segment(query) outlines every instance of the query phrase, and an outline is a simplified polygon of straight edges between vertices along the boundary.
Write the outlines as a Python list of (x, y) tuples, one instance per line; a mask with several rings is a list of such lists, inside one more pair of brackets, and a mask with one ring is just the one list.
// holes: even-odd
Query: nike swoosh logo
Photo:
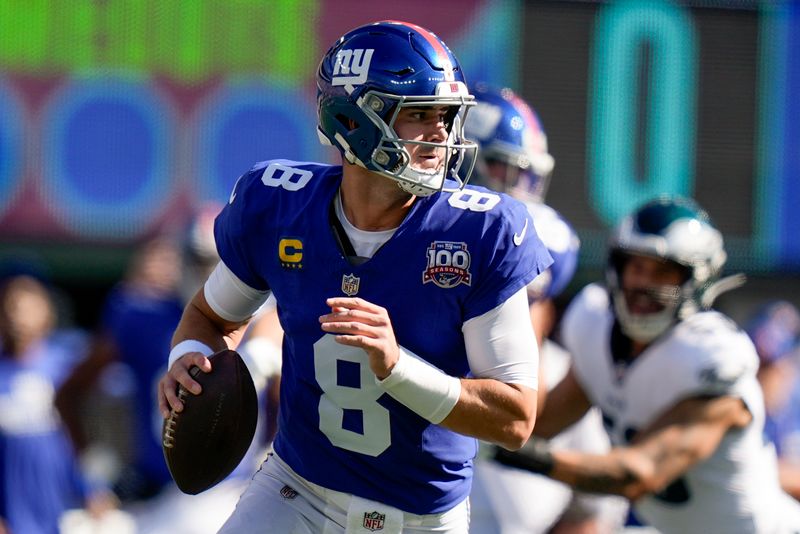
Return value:
[(228, 203), (231, 204), (233, 203), (237, 195), (237, 187), (242, 177), (243, 176), (240, 176), (235, 183), (232, 189), (232, 191), (230, 195)]
[(516, 246), (520, 246), (526, 234), (528, 225), (528, 219), (526, 218), (525, 224), (522, 230), (522, 232), (518, 234), (516, 232), (513, 236), (513, 242)]

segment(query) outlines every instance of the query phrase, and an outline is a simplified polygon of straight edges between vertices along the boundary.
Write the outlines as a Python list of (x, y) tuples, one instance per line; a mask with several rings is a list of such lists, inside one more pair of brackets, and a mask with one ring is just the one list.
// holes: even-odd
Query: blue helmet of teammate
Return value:
[[(727, 258), (722, 235), (713, 225), (707, 213), (693, 201), (687, 198), (663, 196), (647, 203), (623, 219), (612, 234), (609, 244), (609, 260), (606, 272), (606, 281), (613, 300), (615, 314), (624, 333), (633, 339), (648, 343), (662, 333), (672, 324), (696, 311), (710, 307), (716, 295), (741, 284), (738, 278), (731, 277), (728, 285), (715, 285)], [(661, 306), (661, 311), (645, 314), (635, 314), (628, 309), (621, 280), (622, 268), (630, 255), (642, 255), (677, 264), (684, 269), (685, 276), (681, 286), (650, 287), (647, 295)]]
[[(478, 145), (464, 139), (463, 125), (467, 109), (474, 104), (474, 97), (469, 94), (460, 65), (443, 41), (431, 32), (417, 25), (395, 21), (382, 21), (353, 29), (340, 38), (322, 58), (317, 75), (318, 101), (318, 130), (321, 142), (337, 147), (347, 161), (397, 181), (401, 188), (414, 195), (427, 196), (442, 190), (457, 190), (463, 187), (472, 172)], [(402, 107), (449, 106), (446, 118), (448, 138), (441, 143), (401, 139), (394, 130), (394, 124)], [(435, 170), (413, 168), (407, 145), (433, 146), (444, 151), (445, 165)]]
[(800, 310), (790, 302), (783, 300), (774, 300), (766, 303), (749, 319), (745, 326), (745, 330), (753, 341), (762, 364), (767, 365), (791, 356), (800, 359)]
[(495, 88), (483, 83), (477, 83), (473, 89), (477, 104), (476, 108), (471, 111), (465, 127), (467, 137), (477, 141), (480, 147), (475, 180), (492, 189), (508, 193), (520, 199), (543, 202), (555, 161), (548, 151), (546, 134), (536, 113), (523, 99), (507, 88)]

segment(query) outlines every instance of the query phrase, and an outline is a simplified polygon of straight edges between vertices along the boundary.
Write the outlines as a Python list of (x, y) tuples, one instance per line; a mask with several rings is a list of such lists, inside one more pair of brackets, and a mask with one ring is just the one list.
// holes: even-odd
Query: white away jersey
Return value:
[(398, 343), (452, 376), (463, 377), (470, 373), (462, 330), (463, 323), (500, 305), (550, 265), (551, 258), (537, 236), (525, 207), (517, 200), (479, 188), (418, 198), (392, 237), (367, 261), (348, 261), (333, 231), (333, 203), (343, 175), (340, 166), (284, 161), (261, 162), (239, 180), (229, 202), (216, 221), (215, 236), (221, 259), (241, 280), (257, 290), (271, 289), (276, 299), (279, 318), (284, 331), (279, 430), (275, 442), (276, 453), (299, 475), (321, 486), (381, 502), (415, 514), (439, 513), (466, 499), (469, 490), (477, 441), (426, 421), (383, 392), (376, 383), (364, 350), (335, 343), (333, 335), (323, 332), (317, 318), (330, 311), (326, 297), (357, 296), (388, 309)]
[(755, 350), (747, 335), (725, 316), (713, 311), (698, 313), (677, 324), (628, 365), (615, 365), (611, 352), (611, 333), (614, 320), (607, 291), (599, 285), (589, 285), (577, 296), (567, 310), (562, 327), (563, 341), (573, 358), (575, 374), (593, 404), (602, 409), (604, 424), (614, 445), (623, 446), (631, 440), (638, 429), (645, 427), (663, 412), (683, 399), (706, 394), (735, 396), (743, 400), (754, 417), (745, 429), (729, 432), (711, 457), (695, 466), (657, 495), (646, 497), (635, 503), (637, 516), (664, 533), (699, 534), (724, 533), (792, 533), (800, 524), (786, 524), (787, 517), (798, 513), (796, 503), (791, 505), (778, 486), (774, 449), (763, 439), (764, 411), (762, 394), (755, 375), (758, 363)]

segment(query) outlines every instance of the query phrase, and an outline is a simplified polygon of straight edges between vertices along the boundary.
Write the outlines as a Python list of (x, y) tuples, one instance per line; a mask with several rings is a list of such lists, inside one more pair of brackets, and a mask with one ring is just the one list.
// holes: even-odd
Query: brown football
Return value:
[(237, 352), (232, 350), (223, 350), (210, 357), (212, 370), (206, 374), (194, 365), (189, 371), (202, 388), (202, 392), (195, 396), (179, 385), (178, 394), (184, 404), (183, 412), (178, 413), (173, 410), (162, 426), (162, 445), (166, 462), (172, 477), (181, 491), (194, 495), (206, 490), (220, 482), (232, 472), (240, 462), (251, 444), (255, 431), (258, 415), (257, 396), (253, 382), (245, 363)]

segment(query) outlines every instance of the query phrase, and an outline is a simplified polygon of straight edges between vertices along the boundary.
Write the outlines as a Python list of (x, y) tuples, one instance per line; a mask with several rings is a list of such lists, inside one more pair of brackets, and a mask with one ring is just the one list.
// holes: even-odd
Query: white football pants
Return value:
[[(365, 500), (346, 493), (330, 490), (310, 482), (299, 476), (274, 454), (266, 459), (240, 498), (233, 513), (220, 530), (219, 534), (262, 533), (301, 534), (371, 534), (376, 531), (382, 534), (409, 534), (426, 533), (467, 534), (469, 530), (469, 503), (466, 499), (449, 511), (438, 514), (418, 515), (407, 513), (380, 503)], [(374, 518), (370, 520), (370, 512), (381, 512)]]

